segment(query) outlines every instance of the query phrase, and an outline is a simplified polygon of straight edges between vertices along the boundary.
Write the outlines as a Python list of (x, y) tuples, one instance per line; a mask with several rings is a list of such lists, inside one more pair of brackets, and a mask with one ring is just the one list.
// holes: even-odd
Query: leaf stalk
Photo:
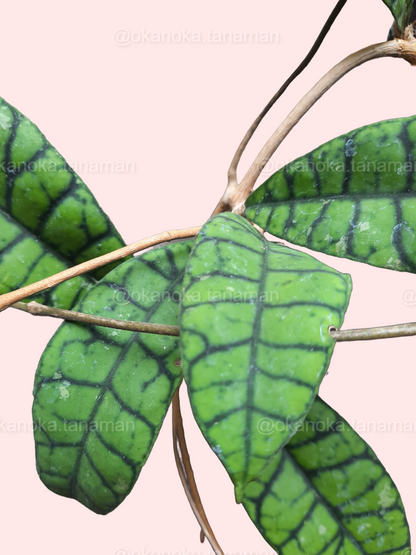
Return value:
[(194, 237), (200, 231), (201, 227), (194, 227), (192, 228), (167, 231), (157, 235), (152, 236), (111, 252), (105, 255), (92, 259), (37, 282), (0, 296), (0, 312), (20, 301), (73, 278), (86, 273), (113, 262), (161, 243), (169, 242), (176, 239), (182, 239)]

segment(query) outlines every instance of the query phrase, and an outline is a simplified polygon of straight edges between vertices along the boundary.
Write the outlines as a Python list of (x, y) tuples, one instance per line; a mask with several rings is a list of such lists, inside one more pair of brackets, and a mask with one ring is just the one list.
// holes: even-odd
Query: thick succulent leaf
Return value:
[(250, 483), (245, 490), (243, 503), (249, 515), (263, 536), (280, 555), (316, 555), (320, 554), (359, 555), (379, 555), (387, 553), (391, 555), (403, 555), (405, 549), (410, 547), (410, 534), (402, 502), (398, 491), (387, 472), (371, 449), (348, 424), (348, 423), (318, 397), (310, 412), (299, 430), (264, 473), (258, 481)]
[(385, 4), (390, 10), (400, 30), (403, 31), (404, 29), (411, 21), (410, 19), (413, 5), (413, 0), (382, 0)]
[[(181, 370), (174, 362), (180, 358), (178, 339), (173, 337), (136, 333), (68, 322), (62, 324), (45, 349), (38, 367), (35, 380), (33, 414), (35, 433), (37, 468), (41, 479), (48, 488), (61, 495), (74, 498), (96, 513), (105, 514), (117, 507), (131, 490), (149, 454), (181, 377)], [(87, 293), (76, 308), (86, 313), (128, 320), (178, 325), (178, 306), (185, 266), (192, 243), (187, 241), (156, 249), (126, 262), (111, 272)]]
[(246, 200), (246, 216), (273, 235), (310, 249), (394, 270), (416, 272), (416, 116), (382, 122), (361, 128), (339, 137), (321, 146), (309, 154), (296, 160), (274, 174)]
[[(38, 239), (4, 212), (0, 209), (0, 294), (14, 290), (69, 268), (71, 264)], [(85, 275), (74, 278), (30, 298), (47, 305), (67, 309), (71, 309), (76, 303), (96, 281), (89, 276)]]
[[(120, 236), (87, 187), (35, 125), (0, 97), (0, 293), (8, 292), (53, 274), (66, 268), (112, 251), (125, 245)], [(76, 300), (75, 292), (86, 289), (93, 282), (87, 278), (79, 278), (68, 286), (56, 290), (46, 299), (55, 305), (69, 309)], [(94, 271), (92, 277), (99, 279), (118, 263)]]
[[(236, 499), (240, 501), (244, 485), (256, 478), (293, 434), (293, 426), (305, 417), (316, 395), (316, 389), (326, 372), (335, 343), (328, 332), (328, 326), (341, 326), (351, 290), (350, 277), (339, 273), (307, 255), (265, 240), (244, 218), (233, 214), (221, 214), (211, 219), (202, 229), (197, 238), (186, 269), (180, 317), (182, 364), (194, 415), (205, 437), (226, 468), (236, 487)], [(261, 433), (263, 418), (279, 422), (280, 426), (269, 437)]]

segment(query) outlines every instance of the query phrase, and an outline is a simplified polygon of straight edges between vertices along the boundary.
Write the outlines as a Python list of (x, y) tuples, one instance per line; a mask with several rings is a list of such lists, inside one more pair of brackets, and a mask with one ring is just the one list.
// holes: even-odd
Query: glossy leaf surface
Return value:
[[(124, 242), (87, 187), (33, 123), (5, 101), (0, 98), (0, 293), (5, 293), (54, 274), (71, 266), (107, 253), (123, 246)], [(70, 308), (77, 300), (76, 292), (84, 292), (93, 281), (85, 277), (77, 279), (45, 296), (36, 299), (63, 308)], [(116, 264), (96, 270), (91, 277), (98, 279), (104, 276)]]
[(324, 144), (309, 154), (296, 160), (274, 174), (246, 200), (246, 216), (267, 231), (292, 243), (325, 253), (395, 270), (416, 272), (416, 117), (381, 122), (358, 129)]
[(280, 555), (317, 555), (323, 553), (349, 555), (380, 555), (386, 553), (393, 555), (402, 555), (410, 549), (410, 534), (403, 506), (397, 488), (372, 450), (346, 422), (318, 397), (310, 412), (299, 430), (257, 482), (250, 483), (246, 488), (243, 501), (245, 508), (263, 536)]
[[(41, 242), (31, 233), (0, 209), (0, 294), (6, 293), (67, 269), (71, 266), (65, 259)], [(95, 282), (93, 278), (83, 275), (64, 282), (57, 286), (30, 298), (47, 305), (67, 309), (71, 309), (76, 303)]]
[[(195, 418), (205, 437), (226, 468), (236, 487), (236, 498), (240, 501), (243, 486), (256, 478), (293, 434), (293, 425), (305, 417), (316, 395), (316, 389), (326, 372), (335, 343), (328, 332), (328, 326), (341, 326), (348, 302), (351, 288), (350, 278), (326, 266), (310, 256), (267, 241), (242, 217), (227, 213), (212, 218), (202, 229), (197, 238), (186, 269), (180, 321), (183, 369)], [(273, 434), (267, 436), (262, 433), (264, 419), (279, 423)]]
[(413, 4), (413, 0), (382, 0), (385, 4), (390, 10), (400, 30), (403, 31), (406, 26), (411, 22), (410, 18), (412, 11)]
[[(42, 480), (49, 489), (61, 495), (74, 498), (95, 512), (105, 514), (117, 507), (131, 490), (151, 450), (182, 374), (175, 361), (180, 358), (178, 338), (131, 332), (67, 322), (60, 327), (49, 343), (40, 360), (35, 380), (33, 414), (35, 433), (37, 469)], [(120, 319), (178, 325), (178, 304), (185, 266), (192, 243), (187, 241), (155, 249), (139, 257), (129, 260), (111, 272), (88, 292), (77, 307), (81, 312)]]

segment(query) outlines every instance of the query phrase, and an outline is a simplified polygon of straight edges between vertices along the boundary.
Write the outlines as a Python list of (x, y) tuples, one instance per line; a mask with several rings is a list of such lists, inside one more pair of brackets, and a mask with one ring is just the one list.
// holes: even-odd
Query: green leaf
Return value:
[[(209, 221), (198, 235), (187, 266), (180, 316), (182, 363), (194, 416), (206, 439), (224, 465), (236, 487), (236, 498), (240, 502), (243, 487), (258, 476), (293, 434), (293, 426), (305, 417), (313, 402), (317, 388), (326, 372), (335, 343), (327, 331), (329, 326), (341, 326), (351, 291), (350, 276), (343, 275), (305, 254), (265, 240), (244, 218), (231, 214), (220, 214)], [(268, 437), (260, 432), (264, 418), (281, 423), (281, 427)]]
[[(0, 97), (0, 295), (49, 276), (79, 263), (107, 253), (124, 246), (122, 239), (87, 187), (34, 124)], [(79, 277), (35, 299), (62, 308), (70, 308), (94, 281), (89, 277)], [(93, 271), (92, 277), (98, 280), (120, 262)]]
[(413, 0), (382, 0), (385, 4), (390, 10), (393, 16), (396, 21), (400, 31), (403, 31), (408, 24), (412, 22), (410, 21), (412, 10), (413, 4)]
[(247, 199), (245, 213), (248, 218), (273, 235), (317, 251), (366, 263), (374, 266), (416, 273), (416, 116), (408, 118), (385, 121), (358, 129), (328, 142), (305, 156), (299, 158), (274, 174)]
[[(0, 294), (9, 292), (64, 270), (71, 266), (63, 257), (59, 256), (4, 212), (0, 209)], [(93, 284), (95, 280), (85, 275), (74, 278), (31, 298), (46, 305), (68, 309), (72, 308), (77, 302)]]
[[(37, 468), (41, 479), (48, 488), (61, 495), (74, 498), (96, 513), (105, 514), (117, 507), (131, 490), (149, 454), (181, 377), (181, 369), (174, 364), (180, 357), (178, 338), (137, 333), (67, 322), (62, 324), (49, 343), (40, 360), (35, 379), (33, 414), (35, 433)], [(120, 319), (177, 325), (179, 297), (186, 263), (192, 243), (187, 241), (155, 249), (139, 257), (129, 260), (111, 272), (88, 292), (77, 307), (81, 312)]]
[(340, 553), (346, 555), (377, 554), (403, 555), (405, 549), (410, 547), (410, 534), (400, 495), (388, 474), (371, 449), (348, 424), (348, 423), (318, 397), (310, 412), (299, 430), (257, 482), (250, 483), (245, 490), (243, 503), (250, 517), (268, 543), (282, 555), (311, 555)]

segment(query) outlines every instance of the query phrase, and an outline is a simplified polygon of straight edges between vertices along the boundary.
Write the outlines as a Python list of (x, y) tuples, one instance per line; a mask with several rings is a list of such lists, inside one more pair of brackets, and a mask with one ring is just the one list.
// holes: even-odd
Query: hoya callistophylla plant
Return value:
[[(130, 332), (69, 322), (63, 324), (51, 340), (42, 357), (36, 374), (33, 411), (34, 421), (43, 423), (35, 429), (36, 455), (39, 475), (47, 487), (59, 494), (75, 498), (97, 513), (105, 514), (114, 509), (131, 490), (154, 442), (181, 377), (181, 368), (175, 363), (180, 357), (178, 340), (172, 337)], [(182, 242), (150, 251), (142, 256), (128, 261), (105, 277), (85, 295), (77, 308), (86, 313), (113, 316), (115, 311), (118, 318), (136, 321), (155, 322), (173, 326), (177, 324), (177, 305), (185, 268), (192, 243)], [(131, 290), (138, 282), (143, 292), (141, 305), (133, 300), (120, 304), (126, 291)]]
[[(5, 293), (66, 269), (76, 264), (110, 252), (125, 244), (86, 186), (34, 124), (4, 100), (0, 99), (0, 237), (0, 261), (1, 267), (0, 292)], [(112, 267), (104, 266), (89, 275), (80, 276), (44, 293), (36, 299), (50, 306), (71, 309), (91, 285), (106, 274)], [(16, 264), (19, 259), (24, 263)]]
[(413, 0), (406, 0), (402, 1), (394, 0), (382, 0), (389, 8), (395, 20), (395, 23), (399, 31), (403, 32), (412, 20), (411, 18), (412, 16)]
[(416, 117), (387, 121), (356, 130), (327, 143), (305, 156), (296, 160), (273, 175), (247, 199), (245, 212), (248, 218), (275, 236), (314, 250), (363, 262), (379, 267), (411, 272), (416, 271), (416, 184), (414, 170), (416, 159)]
[[(395, 40), (369, 47), (347, 58), (317, 83), (276, 131), (241, 182), (236, 181), (239, 160), (259, 123), (293, 78), (288, 80), (255, 121), (236, 152), (229, 171), (229, 186), (205, 226), (167, 233), (112, 251), (122, 240), (79, 179), (33, 124), (3, 100), (0, 109), (0, 154), (4, 162), (0, 179), (2, 240), (0, 309), (13, 307), (75, 321), (63, 323), (45, 349), (36, 373), (33, 411), (38, 475), (53, 492), (75, 499), (100, 515), (114, 510), (130, 492), (150, 452), (173, 397), (175, 456), (184, 487), (203, 531), (218, 554), (222, 552), (202, 508), (185, 443), (177, 390), (184, 377), (197, 424), (234, 482), (236, 497), (268, 543), (281, 554), (401, 554), (410, 547), (410, 534), (399, 492), (374, 453), (340, 416), (317, 397), (319, 386), (328, 368), (336, 340), (363, 339), (416, 334), (414, 326), (340, 333), (351, 292), (351, 278), (288, 246), (266, 240), (263, 230), (310, 248), (398, 270), (414, 271), (414, 217), (413, 175), (406, 167), (389, 173), (355, 171), (356, 163), (370, 158), (385, 163), (413, 164), (413, 119), (385, 122), (342, 136), (280, 171), (251, 195), (253, 186), (268, 159), (304, 113), (341, 77), (359, 64), (383, 56), (401, 57), (414, 64), (416, 51), (410, 2), (386, 2), (395, 17)], [(109, 263), (167, 240), (194, 238), (158, 248), (109, 270)], [(346, 1), (339, 2), (311, 51), (294, 76), (307, 66)], [(136, 287), (146, 292), (140, 302), (119, 303), (126, 289)], [(264, 426), (264, 418), (280, 424), (271, 430)], [(34, 162), (45, 159), (54, 163), (48, 168)], [(28, 302), (35, 296), (50, 306)], [(324, 160), (329, 164), (326, 172), (317, 163)]]
[[(226, 214), (216, 216), (203, 227), (195, 242), (186, 271), (180, 323), (182, 352), (182, 364), (195, 417), (208, 442), (224, 464), (236, 487), (236, 499), (241, 501), (245, 486), (260, 476), (293, 434), (296, 425), (302, 421), (312, 404), (318, 387), (328, 367), (334, 343), (327, 331), (330, 326), (340, 327), (349, 301), (351, 286), (349, 277), (334, 271), (307, 255), (267, 241), (246, 221), (239, 216)], [(281, 431), (266, 436), (258, 427), (263, 416), (283, 424)]]
[[(267, 540), (282, 555), (300, 552), (318, 553), (322, 552), (357, 553), (378, 553), (382, 544), (382, 552), (402, 553), (409, 540), (402, 503), (391, 479), (371, 449), (337, 413), (317, 397), (302, 427), (291, 440), (257, 481), (249, 483), (245, 490), (243, 503), (253, 521)], [(287, 516), (288, 506), (292, 507), (293, 518), (289, 521)], [(368, 527), (379, 532), (369, 534)]]

